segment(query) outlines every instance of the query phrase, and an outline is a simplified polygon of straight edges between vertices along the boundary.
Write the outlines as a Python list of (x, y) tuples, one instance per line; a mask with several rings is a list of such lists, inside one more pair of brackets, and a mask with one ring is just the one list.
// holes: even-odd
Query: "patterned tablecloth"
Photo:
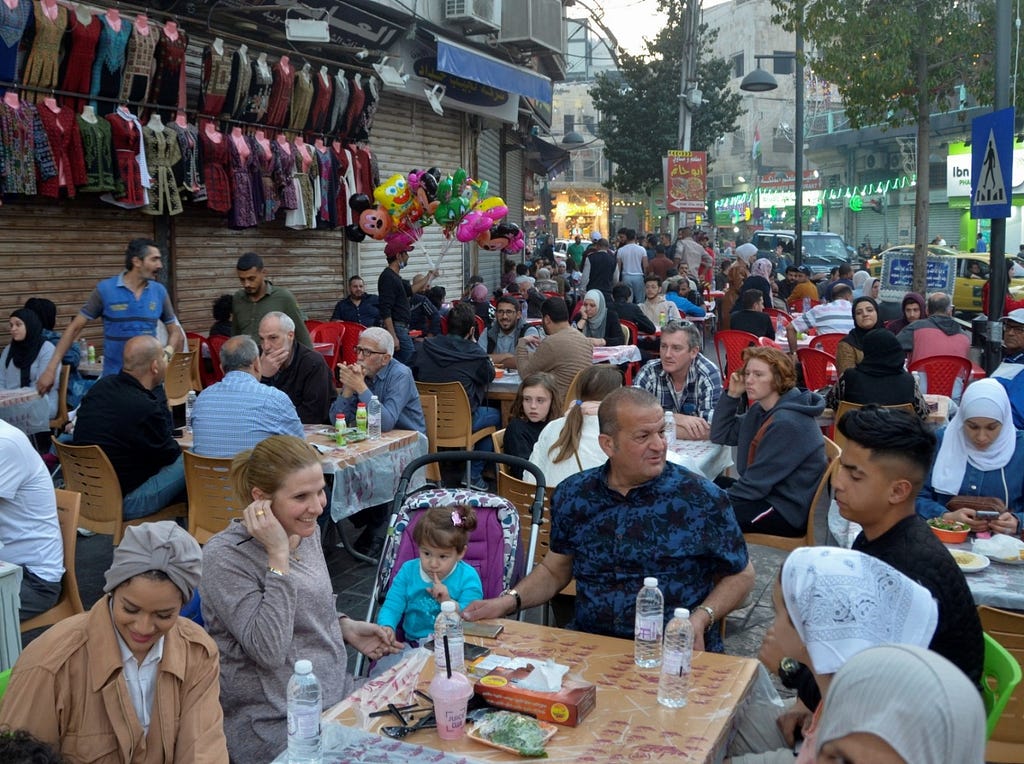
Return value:
[(705, 441), (678, 440), (672, 450), (684, 459), (685, 466), (692, 471), (697, 472), (712, 480), (734, 464), (730, 447)]
[(49, 407), (47, 399), (40, 397), (34, 386), (0, 391), (0, 418), (29, 435), (40, 432), (46, 432), (49, 428)]
[[(323, 453), (324, 471), (334, 475), (330, 506), (332, 520), (339, 521), (365, 508), (392, 501), (402, 472), (412, 460), (427, 453), (428, 446), (426, 437), (417, 431), (397, 430), (382, 434), (381, 440), (373, 441), (367, 440), (342, 447), (334, 446), (334, 436), (326, 434), (331, 429), (318, 425), (306, 426), (306, 439)], [(424, 479), (420, 470), (409, 484), (409, 491), (423, 485)]]
[[(702, 652), (695, 653), (687, 707), (667, 710), (657, 703), (658, 669), (639, 669), (634, 662), (633, 641), (507, 620), (501, 620), (505, 630), (495, 640), (467, 637), (467, 641), (489, 647), (495, 654), (554, 659), (569, 666), (571, 676), (578, 676), (597, 685), (596, 708), (576, 727), (561, 726), (546, 745), (547, 761), (567, 763), (637, 761), (693, 762), (720, 761), (738, 709), (751, 691), (759, 664), (752, 659)], [(454, 741), (441, 741), (434, 729), (423, 729), (406, 739), (405, 743), (421, 745), (430, 751), (421, 761), (452, 761), (436, 752), (443, 751), (449, 757), (465, 756), (479, 762), (523, 762), (519, 756), (483, 746), (467, 737)], [(325, 718), (358, 727), (357, 711), (343, 701), (340, 712), (328, 710)], [(433, 661), (428, 660), (420, 679), (420, 689), (426, 690), (433, 675)], [(373, 731), (395, 722), (384, 717), (371, 720)], [(380, 736), (374, 749), (387, 750), (395, 742)], [(352, 758), (361, 761), (384, 761), (377, 758)], [(358, 736), (363, 745), (368, 744), (363, 736)]]
[(593, 363), (608, 363), (616, 365), (642, 360), (642, 356), (637, 345), (621, 345), (619, 346), (609, 346), (595, 347), (593, 350)]

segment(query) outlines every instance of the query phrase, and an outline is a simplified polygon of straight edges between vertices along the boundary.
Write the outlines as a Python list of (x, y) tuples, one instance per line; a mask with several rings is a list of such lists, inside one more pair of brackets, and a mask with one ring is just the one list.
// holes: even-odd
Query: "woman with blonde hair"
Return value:
[(818, 393), (796, 389), (796, 370), (791, 359), (777, 348), (749, 347), (743, 351), (744, 368), (731, 374), (726, 392), (718, 401), (711, 426), (711, 441), (737, 447), (736, 467), (740, 477), (726, 487), (741, 530), (791, 537), (801, 537), (806, 531), (809, 509), (819, 481), (827, 465), (823, 439), (815, 418), (824, 410), (824, 399)]
[(234, 761), (269, 761), (286, 747), (286, 687), (296, 660), (309, 658), (322, 687), (324, 709), (339, 701), (352, 691), (352, 677), (346, 672), (348, 644), (374, 660), (400, 649), (380, 626), (354, 620), (336, 612), (331, 582), (322, 550), (317, 521), (326, 504), (323, 473), (318, 454), (301, 439), (291, 436), (272, 436), (234, 457), (230, 473), (236, 492), (246, 505), (242, 518), (211, 539), (204, 549), (201, 591), (203, 619), (221, 651), (221, 701), (229, 753)]

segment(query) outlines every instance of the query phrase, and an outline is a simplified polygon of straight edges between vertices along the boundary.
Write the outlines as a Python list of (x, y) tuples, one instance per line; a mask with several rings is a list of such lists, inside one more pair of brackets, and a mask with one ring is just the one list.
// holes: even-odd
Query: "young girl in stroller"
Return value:
[[(453, 599), (460, 610), (469, 603), (484, 596), (482, 583), (478, 572), (463, 560), (470, 534), (477, 526), (476, 512), (469, 506), (431, 507), (422, 511), (412, 531), (419, 555), (402, 565), (391, 584), (376, 620), (394, 639), (400, 623), (407, 644), (414, 648), (433, 636), (434, 623), (442, 602)], [(371, 673), (375, 675), (401, 660), (404, 654), (398, 653), (378, 662)]]

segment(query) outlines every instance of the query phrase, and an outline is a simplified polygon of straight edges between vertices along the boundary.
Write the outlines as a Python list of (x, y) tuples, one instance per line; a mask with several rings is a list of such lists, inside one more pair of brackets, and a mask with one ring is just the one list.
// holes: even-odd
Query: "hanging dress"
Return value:
[(232, 203), (228, 220), (229, 227), (239, 229), (257, 226), (256, 212), (250, 167), (255, 160), (254, 154), (246, 142), (248, 153), (244, 156), (232, 136), (225, 135), (224, 142), (227, 146), (231, 172), (229, 177), (231, 189), (231, 197)]
[(285, 225), (290, 228), (297, 229), (316, 229), (316, 216), (319, 205), (319, 185), (317, 181), (319, 170), (312, 147), (306, 144), (299, 145), (292, 144), (293, 155), (295, 155), (295, 168), (293, 176), (293, 180), (296, 190), (298, 206), (295, 210), (290, 210), (286, 216)]
[(244, 102), (241, 120), (249, 122), (263, 122), (269, 106), (269, 98), (273, 81), (273, 75), (269, 65), (265, 68), (261, 66), (258, 58), (251, 61), (251, 73), (248, 94)]
[(180, 189), (190, 195), (191, 200), (197, 202), (206, 201), (206, 194), (200, 165), (198, 131), (197, 127), (193, 124), (188, 124), (183, 127), (175, 121), (166, 126), (176, 136), (181, 156), (181, 162), (175, 166), (175, 177)]
[(241, 118), (249, 90), (252, 73), (247, 49), (243, 46), (231, 56), (231, 66), (229, 78), (229, 83), (222, 111), (222, 118)]
[(64, 74), (61, 83), (61, 90), (81, 94), (81, 97), (61, 96), (61, 104), (78, 114), (86, 104), (91, 84), (91, 74), (96, 54), (99, 39), (103, 25), (98, 16), (92, 15), (88, 24), (83, 24), (74, 11), (70, 16), (70, 46), (65, 56), (63, 67)]
[(45, 197), (58, 198), (63, 187), (70, 199), (76, 196), (76, 187), (85, 185), (87, 180), (83, 152), (82, 141), (75, 116), (70, 109), (62, 108), (56, 113), (45, 105), (38, 108), (39, 117), (46, 133), (57, 172), (55, 176), (45, 180), (40, 179), (38, 184), (39, 194)]
[(350, 141), (354, 140), (352, 136), (354, 135), (356, 124), (362, 112), (366, 99), (365, 91), (357, 74), (350, 82), (350, 93), (349, 100), (344, 119), (344, 127), (340, 132)]
[(364, 90), (364, 105), (354, 124), (354, 140), (358, 142), (369, 141), (374, 119), (379, 103), (379, 93), (380, 85), (371, 76)]
[(146, 101), (153, 69), (155, 50), (160, 32), (151, 25), (147, 26), (147, 34), (142, 34), (136, 26), (132, 24), (132, 33), (126, 49), (126, 63), (123, 75), (120, 97), (122, 102), (140, 104)]
[(227, 137), (220, 133), (220, 141), (213, 141), (204, 129), (200, 134), (200, 141), (203, 171), (203, 176), (207, 193), (207, 207), (216, 212), (227, 214), (231, 208), (231, 193), (229, 177), (230, 161), (227, 145)]
[[(52, 19), (47, 15), (39, 0), (35, 0), (34, 5), (35, 28), (32, 46), (27, 58), (21, 80), (22, 85), (44, 88), (56, 88), (58, 81), (60, 47), (68, 22), (68, 12), (66, 7), (58, 5), (56, 18)], [(47, 96), (46, 92), (25, 91), (23, 98), (38, 104)]]
[(90, 92), (90, 96), (100, 96), (113, 100), (107, 101), (93, 100), (92, 105), (98, 115), (107, 116), (115, 111), (120, 93), (126, 50), (132, 26), (122, 18), (119, 32), (113, 29), (106, 15), (100, 15), (101, 29), (96, 55), (93, 65)]
[(335, 134), (343, 132), (344, 119), (350, 96), (350, 85), (343, 69), (339, 69), (333, 79), (333, 93), (330, 110), (325, 126), (325, 132)]
[(167, 129), (157, 130), (145, 126), (142, 130), (150, 179), (149, 202), (142, 212), (152, 215), (179, 215), (183, 210), (178, 185), (175, 179), (174, 168), (181, 160), (181, 154), (176, 134)]
[(336, 202), (336, 219), (339, 226), (343, 227), (353, 223), (351, 211), (348, 205), (349, 198), (356, 193), (355, 188), (355, 181), (350, 152), (341, 145), (339, 141), (333, 141), (331, 149), (337, 169), (338, 191)]
[(275, 219), (277, 213), (280, 208), (279, 188), (280, 176), (279, 163), (273, 149), (273, 142), (269, 143), (267, 153), (255, 138), (250, 137), (250, 145), (260, 177), (260, 185), (262, 189), (262, 204), (258, 211), (259, 222), (269, 222)]
[(86, 177), (85, 184), (77, 190), (81, 192), (112, 192), (116, 187), (111, 130), (109, 122), (105, 119), (98, 119), (94, 124), (78, 116), (76, 120), (81, 138)]
[[(15, 109), (0, 98), (0, 194), (13, 194), (34, 195), (38, 192), (37, 177), (44, 181), (55, 177), (57, 172), (47, 137), (37, 110), (33, 104), (22, 101)], [(0, 1), (0, 6), (7, 7)]]
[(203, 52), (201, 89), (199, 99), (199, 114), (214, 117), (218, 116), (223, 112), (232, 75), (232, 58), (225, 52), (219, 55), (214, 47), (210, 45), (205, 48)]
[(275, 181), (278, 191), (281, 207), (289, 211), (297, 209), (299, 204), (297, 186), (294, 180), (296, 157), (294, 149), (290, 152), (283, 148), (277, 140), (271, 142), (271, 149), (276, 161), (275, 174)]
[(280, 60), (272, 66), (273, 83), (270, 93), (268, 108), (263, 120), (268, 125), (280, 127), (284, 125), (287, 112), (294, 88), (296, 73), (294, 68), (290, 65), (286, 68)]
[(155, 53), (157, 63), (150, 98), (151, 102), (167, 108), (160, 110), (165, 122), (172, 121), (177, 111), (185, 110), (185, 56), (189, 38), (179, 27), (175, 40), (168, 37), (166, 30), (163, 30), (157, 43)]
[(303, 131), (312, 105), (314, 87), (310, 73), (305, 67), (294, 76), (293, 94), (290, 104), (288, 120), (288, 126), (290, 130)]
[(314, 88), (314, 97), (305, 129), (318, 133), (323, 133), (326, 129), (326, 124), (331, 105), (334, 87), (330, 77), (318, 72), (313, 78)]
[[(0, 81), (17, 81), (17, 54), (24, 33), (33, 14), (32, 4), (27, 0), (21, 0), (13, 10), (5, 3), (0, 0)], [(5, 93), (6, 89), (0, 85), (0, 96)]]
[(142, 137), (142, 127), (136, 116), (123, 107), (118, 107), (113, 114), (109, 114), (104, 118), (110, 123), (114, 159), (119, 185), (113, 195), (103, 195), (102, 200), (130, 210), (148, 205), (148, 196), (146, 192), (150, 184), (150, 179)]
[(336, 160), (330, 147), (326, 147), (322, 150), (314, 147), (319, 167), (319, 175), (321, 199), (317, 214), (318, 218), (318, 227), (337, 228), (337, 212), (336, 205), (339, 189), (338, 169)]

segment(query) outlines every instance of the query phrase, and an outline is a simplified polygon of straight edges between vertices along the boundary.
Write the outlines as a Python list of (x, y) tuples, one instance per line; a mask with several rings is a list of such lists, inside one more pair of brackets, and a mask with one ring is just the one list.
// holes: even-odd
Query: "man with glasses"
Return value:
[[(373, 396), (377, 397), (381, 405), (381, 433), (396, 429), (413, 430), (426, 434), (425, 419), (411, 369), (394, 358), (395, 344), (391, 332), (381, 327), (371, 327), (361, 332), (356, 348), (357, 362), (353, 364), (338, 363), (337, 370), (343, 388), (329, 411), (332, 421), (338, 413), (345, 415), (350, 425), (354, 425), (358, 403), (368, 404)], [(377, 558), (384, 543), (379, 533), (387, 518), (388, 505), (378, 505), (361, 510), (348, 519), (362, 531), (353, 544), (356, 551)]]
[(1003, 328), (1003, 363), (1018, 364), (1024, 364), (1024, 308), (1017, 308), (1002, 318)]
[(499, 365), (511, 369), (517, 368), (515, 354), (515, 350), (518, 340), (529, 333), (538, 333), (523, 322), (520, 304), (514, 297), (503, 296), (497, 300), (494, 323), (482, 333), (478, 341), (479, 346), (489, 355), (494, 365)]
[(710, 435), (710, 423), (723, 387), (721, 375), (715, 364), (701, 354), (701, 332), (690, 322), (670, 321), (662, 329), (659, 358), (648, 363), (638, 373), (633, 386), (648, 391), (658, 399), (664, 410), (672, 412), (676, 423), (676, 437), (688, 440), (707, 440)]

